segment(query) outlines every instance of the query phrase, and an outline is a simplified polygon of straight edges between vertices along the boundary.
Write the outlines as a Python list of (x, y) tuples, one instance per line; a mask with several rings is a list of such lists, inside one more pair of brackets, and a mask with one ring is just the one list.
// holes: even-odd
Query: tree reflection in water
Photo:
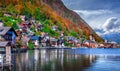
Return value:
[(12, 57), (13, 57), (12, 60), (13, 60), (12, 62), (14, 66), (13, 65), (12, 71), (81, 71), (86, 68), (90, 67), (91, 63), (92, 63), (96, 60), (96, 56), (92, 55), (87, 55), (75, 54), (71, 54), (72, 51), (71, 50), (57, 49), (49, 49), (51, 50), (46, 49), (42, 49), (40, 50), (30, 50), (25, 53), (13, 54)]

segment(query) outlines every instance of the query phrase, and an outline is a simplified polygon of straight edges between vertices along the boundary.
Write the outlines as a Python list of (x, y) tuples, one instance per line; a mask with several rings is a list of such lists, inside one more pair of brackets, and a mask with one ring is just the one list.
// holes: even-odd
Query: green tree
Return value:
[(30, 18), (32, 16), (30, 12), (27, 8), (23, 8), (21, 12), (21, 14), (26, 16)]
[(42, 21), (42, 22), (46, 20), (46, 16), (45, 13), (41, 12), (39, 8), (36, 8), (34, 13), (35, 19)]

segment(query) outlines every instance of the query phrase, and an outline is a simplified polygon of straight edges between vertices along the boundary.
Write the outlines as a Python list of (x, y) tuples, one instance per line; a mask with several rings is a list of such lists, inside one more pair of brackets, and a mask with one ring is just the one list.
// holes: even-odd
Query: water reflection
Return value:
[[(9, 59), (8, 57), (7, 61), (9, 60), (13, 66), (9, 69), (11, 69), (11, 71), (113, 71), (114, 68), (114, 71), (120, 71), (120, 54), (119, 56), (117, 52), (116, 56), (114, 52), (114, 54), (99, 54), (95, 55), (89, 54), (90, 55), (86, 54), (82, 54), (77, 53), (77, 50), (75, 49), (71, 49), (67, 50), (63, 49), (43, 49), (39, 50), (30, 50), (25, 53), (19, 53), (11, 54), (10, 59)], [(89, 50), (83, 50), (79, 49), (78, 51), (82, 51), (81, 53), (84, 51)], [(9, 70), (5, 68), (4, 70), (8, 71)], [(1, 55), (3, 56), (2, 53)], [(105, 49), (104, 51), (106, 51)]]
[(43, 49), (39, 50), (31, 50), (25, 53), (15, 54), (14, 53), (12, 57), (13, 61), (13, 65), (14, 65), (12, 69), (12, 71), (81, 71), (86, 68), (90, 67), (91, 63), (92, 63), (96, 60), (96, 56), (90, 55), (85, 55), (75, 54), (71, 54), (71, 50), (65, 50), (61, 49), (57, 50), (58, 49), (50, 50)]
[(97, 55), (97, 59), (93, 64), (92, 62), (92, 66), (87, 69), (84, 70), (86, 71), (120, 71), (120, 64), (119, 66), (120, 62), (120, 56), (116, 55), (118, 56), (114, 55), (99, 55), (98, 57)]

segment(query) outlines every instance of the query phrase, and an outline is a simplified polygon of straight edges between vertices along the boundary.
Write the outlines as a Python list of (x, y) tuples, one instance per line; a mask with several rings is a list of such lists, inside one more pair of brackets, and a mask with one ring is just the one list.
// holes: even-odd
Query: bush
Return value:
[(30, 18), (32, 16), (30, 12), (27, 8), (23, 8), (21, 12), (21, 14), (26, 16)]
[(35, 18), (36, 20), (45, 21), (46, 20), (46, 16), (45, 13), (42, 13), (39, 8), (37, 8), (34, 13)]
[(74, 18), (73, 17), (73, 21), (75, 24), (77, 20)]
[(18, 26), (15, 22), (12, 26), (15, 30), (20, 28)]
[(30, 49), (33, 49), (34, 47), (34, 45), (31, 41), (28, 45), (29, 50)]
[(72, 44), (71, 44), (66, 41), (65, 44), (65, 46), (72, 47)]
[(73, 31), (70, 32), (71, 36), (76, 37), (78, 37), (77, 33)]
[(0, 17), (3, 17), (3, 13), (0, 9)]
[(11, 25), (14, 29), (18, 29), (18, 22), (17, 21), (12, 18), (14, 17), (4, 17), (0, 18), (3, 22), (5, 27), (6, 26), (11, 27)]

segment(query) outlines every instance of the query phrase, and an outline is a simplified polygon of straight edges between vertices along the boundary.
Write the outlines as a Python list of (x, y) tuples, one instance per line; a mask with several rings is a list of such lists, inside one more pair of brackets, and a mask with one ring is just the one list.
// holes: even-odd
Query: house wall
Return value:
[(7, 34), (3, 36), (6, 41), (11, 41), (12, 44), (15, 44), (16, 40), (16, 36), (14, 32), (13, 31), (9, 31), (6, 33)]
[(12, 32), (8, 32), (3, 36), (6, 41), (12, 41)]
[(14, 32), (12, 32), (12, 44), (15, 44), (16, 42), (16, 36)]
[(0, 47), (0, 52), (4, 52), (5, 50), (5, 48), (4, 47)]

